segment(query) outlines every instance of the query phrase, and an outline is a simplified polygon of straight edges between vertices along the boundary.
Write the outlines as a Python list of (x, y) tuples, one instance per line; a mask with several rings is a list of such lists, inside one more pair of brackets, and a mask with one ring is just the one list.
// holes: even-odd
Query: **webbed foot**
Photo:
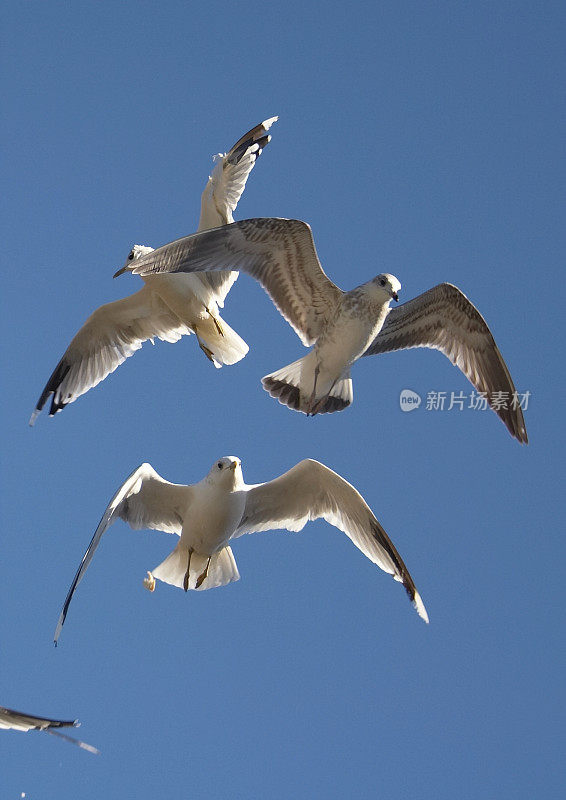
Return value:
[(195, 586), (197, 590), (202, 584), (207, 577), (208, 575), (208, 571), (210, 563), (211, 557), (209, 557), (206, 565), (205, 569), (197, 579)]
[(143, 585), (148, 591), (153, 592), (156, 586), (156, 581), (152, 573), (149, 570), (147, 573), (147, 577), (143, 579)]
[(224, 331), (222, 326), (220, 320), (213, 315), (209, 310), (209, 309), (205, 307), (205, 309), (213, 321), (219, 335), (224, 336)]

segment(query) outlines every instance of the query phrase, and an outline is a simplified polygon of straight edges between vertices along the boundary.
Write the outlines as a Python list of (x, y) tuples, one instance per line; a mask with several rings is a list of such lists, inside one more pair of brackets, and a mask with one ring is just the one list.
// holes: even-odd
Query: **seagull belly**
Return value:
[(348, 373), (351, 366), (362, 354), (367, 348), (376, 334), (375, 320), (366, 322), (362, 319), (349, 315), (342, 315), (324, 337), (320, 339), (315, 348), (319, 373), (317, 383), (317, 396), (323, 396), (339, 378)]
[(161, 274), (148, 276), (143, 278), (145, 282), (176, 315), (184, 322), (189, 325), (200, 319), (208, 318), (210, 313), (215, 315), (219, 312), (211, 290), (205, 287), (198, 273), (195, 274)]
[(192, 503), (181, 534), (180, 547), (185, 546), (204, 556), (210, 556), (224, 547), (231, 537), (241, 519), (245, 502), (245, 496), (240, 497), (241, 493), (219, 493), (216, 487), (205, 488), (199, 486), (201, 490)]

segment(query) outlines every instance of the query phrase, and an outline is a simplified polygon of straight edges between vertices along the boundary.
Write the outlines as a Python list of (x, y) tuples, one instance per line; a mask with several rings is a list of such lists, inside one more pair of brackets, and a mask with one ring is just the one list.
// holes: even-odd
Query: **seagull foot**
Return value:
[(143, 579), (143, 585), (149, 592), (154, 592), (156, 584), (156, 581), (152, 573), (149, 570), (147, 573), (147, 577)]
[(198, 333), (197, 327), (195, 324), (192, 329), (196, 336), (199, 346), (209, 360), (213, 363), (215, 363), (214, 359), (214, 355), (212, 351), (202, 342)]
[(210, 558), (209, 558), (205, 569), (197, 579), (195, 586), (197, 590), (202, 584), (207, 577), (208, 575), (208, 570), (210, 562)]
[(306, 414), (308, 417), (316, 415), (322, 401), (317, 399), (313, 396), (311, 396), (306, 406)]
[(199, 338), (199, 345), (201, 349), (204, 353), (210, 362), (214, 363), (214, 360), (213, 353)]
[(328, 399), (328, 395), (321, 398), (315, 403), (311, 407), (309, 413), (310, 417), (316, 415), (324, 405), (327, 399)]
[(213, 321), (218, 333), (222, 336), (224, 337), (225, 336), (223, 328), (218, 318), (217, 318), (213, 315), (212, 315), (208, 309), (206, 309), (209, 314), (209, 315)]

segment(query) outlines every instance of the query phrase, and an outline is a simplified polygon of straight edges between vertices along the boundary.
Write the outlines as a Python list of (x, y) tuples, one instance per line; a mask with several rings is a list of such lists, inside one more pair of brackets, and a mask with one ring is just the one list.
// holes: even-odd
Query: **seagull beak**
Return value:
[(115, 273), (112, 278), (116, 278), (120, 276), (125, 273), (129, 269), (126, 267), (122, 267), (122, 268), (115, 272)]
[(234, 470), (237, 468), (238, 464), (238, 462), (232, 462), (229, 468), (229, 469)]
[(392, 297), (397, 303), (399, 299), (397, 292), (393, 291), (391, 294)]

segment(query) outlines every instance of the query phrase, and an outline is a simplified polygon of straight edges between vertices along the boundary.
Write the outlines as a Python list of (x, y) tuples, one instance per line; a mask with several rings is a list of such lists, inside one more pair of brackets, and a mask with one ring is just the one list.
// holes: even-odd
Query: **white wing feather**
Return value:
[[(266, 133), (279, 118), (276, 116), (264, 121), (249, 131), (234, 144), (228, 153), (215, 156), (216, 164), (201, 197), (201, 213), (197, 231), (201, 231), (234, 222), (233, 215), (245, 187), (248, 177), (263, 149), (272, 138)], [(202, 273), (201, 279), (207, 282), (214, 293), (214, 299), (221, 308), (227, 295), (238, 276), (238, 271), (217, 273)]]
[(146, 277), (158, 273), (194, 273), (211, 270), (218, 271), (238, 268), (259, 281), (283, 316), (307, 346), (314, 343), (322, 331), (337, 312), (344, 293), (328, 278), (319, 261), (310, 226), (303, 221), (279, 218), (251, 218), (187, 236), (156, 249), (133, 262), (127, 262), (115, 277), (127, 271)]
[(243, 517), (234, 537), (247, 533), (283, 528), (299, 532), (307, 522), (321, 517), (348, 535), (352, 542), (374, 563), (403, 584), (419, 615), (428, 623), (428, 616), (408, 570), (390, 539), (359, 492), (339, 475), (320, 463), (310, 459), (301, 462), (286, 473), (273, 481), (249, 488)]
[(57, 625), (54, 638), (56, 644), (66, 617), (71, 600), (91, 561), (105, 531), (120, 517), (134, 529), (150, 528), (180, 535), (182, 530), (183, 516), (190, 503), (191, 487), (167, 482), (148, 463), (144, 463), (133, 472), (116, 492), (105, 511), (79, 566), (64, 603)]
[[(455, 285), (444, 283), (436, 286), (396, 308), (391, 309), (382, 329), (365, 352), (364, 356), (417, 347), (423, 347), (440, 350), (453, 364), (459, 368), (478, 391), (484, 393), (487, 400), (511, 433), (521, 443), (528, 443), (525, 423), (521, 408), (512, 399), (516, 391), (508, 368), (482, 315), (466, 296)], [(509, 400), (504, 405), (496, 402), (497, 392), (503, 392)]]
[(189, 335), (192, 331), (145, 285), (141, 290), (128, 297), (99, 307), (88, 319), (72, 340), (60, 361), (47, 382), (29, 421), (32, 426), (47, 401), (51, 398), (50, 417), (98, 384), (135, 352), (149, 339), (158, 338), (163, 341), (176, 342), (184, 335)]
[(53, 735), (55, 735), (92, 753), (97, 754), (99, 753), (98, 749), (82, 741), (61, 733), (58, 729), (62, 727), (79, 727), (80, 723), (76, 720), (61, 720), (38, 717), (3, 707), (0, 707), (0, 729), (8, 729), (26, 732), (32, 730), (43, 730)]
[[(134, 353), (149, 339), (157, 338), (172, 343), (191, 333), (190, 320), (174, 311), (160, 297), (158, 288), (149, 284), (132, 296), (102, 306), (93, 313), (75, 336), (47, 382), (30, 419), (31, 426), (47, 402), (51, 397), (50, 417), (98, 384)], [(226, 155), (220, 156), (202, 195), (199, 230), (233, 221), (232, 214), (245, 187), (247, 178), (262, 150), (271, 139), (267, 131), (278, 118), (274, 117), (261, 123), (242, 137)], [(186, 296), (194, 297), (215, 312), (214, 303), (222, 307), (227, 294), (238, 276), (238, 272), (202, 273), (198, 277), (177, 276), (179, 290), (175, 297), (182, 308), (186, 307)], [(241, 359), (245, 353), (245, 345), (236, 334), (235, 350)]]

